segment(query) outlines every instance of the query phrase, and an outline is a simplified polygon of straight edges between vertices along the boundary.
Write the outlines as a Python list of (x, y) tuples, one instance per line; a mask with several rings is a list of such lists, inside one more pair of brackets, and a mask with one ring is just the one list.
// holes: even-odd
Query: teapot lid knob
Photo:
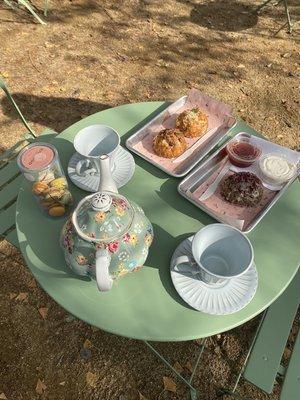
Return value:
[(98, 193), (94, 195), (92, 199), (92, 208), (97, 211), (100, 210), (105, 212), (109, 210), (111, 206), (112, 202), (112, 197), (105, 193)]

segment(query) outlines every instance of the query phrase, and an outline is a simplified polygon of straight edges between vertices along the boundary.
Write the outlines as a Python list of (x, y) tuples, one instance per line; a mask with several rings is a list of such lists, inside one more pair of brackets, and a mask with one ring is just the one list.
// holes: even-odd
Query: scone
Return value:
[(190, 110), (186, 110), (179, 114), (176, 121), (176, 128), (182, 132), (184, 136), (192, 138), (197, 137), (201, 137), (206, 133), (208, 126), (208, 119), (205, 113), (198, 108), (194, 108)]
[(252, 173), (248, 172), (238, 172), (240, 173), (235, 173), (229, 176), (222, 182), (221, 187), (221, 194), (224, 199), (229, 202), (236, 205), (243, 206), (255, 206), (259, 203), (262, 198), (263, 192), (262, 184), (260, 180), (257, 176)]
[(158, 133), (158, 135), (154, 137), (153, 142), (153, 149), (156, 154), (162, 157), (168, 158), (172, 158), (180, 156), (187, 148), (187, 144), (185, 139), (182, 134), (175, 129), (164, 129)]

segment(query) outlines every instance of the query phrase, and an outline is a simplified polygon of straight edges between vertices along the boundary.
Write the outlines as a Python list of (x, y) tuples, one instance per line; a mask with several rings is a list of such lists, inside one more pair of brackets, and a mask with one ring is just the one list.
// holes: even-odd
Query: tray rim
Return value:
[[(233, 139), (244, 132), (242, 131), (236, 133), (233, 137), (229, 137), (222, 146), (212, 153), (204, 162), (199, 165), (184, 178), (177, 186), (177, 190), (179, 194), (185, 198), (190, 202), (216, 220), (222, 223), (231, 225), (227, 220), (223, 220), (220, 214), (216, 214), (210, 209), (204, 205), (198, 203), (188, 196), (185, 193), (181, 188), (190, 177), (198, 172), (224, 149), (229, 141)], [(250, 233), (259, 223), (263, 218), (282, 196), (287, 190), (299, 177), (300, 170), (298, 168), (297, 174), (281, 189), (278, 192), (274, 197), (272, 201), (263, 209), (248, 227), (248, 229), (244, 230), (237, 229), (246, 234)], [(248, 134), (248, 135), (260, 138), (269, 142), (273, 143), (265, 138), (265, 137), (258, 132), (257, 131), (257, 135), (252, 134)], [(288, 150), (295, 151), (290, 149)]]
[[(234, 119), (234, 122), (232, 126), (225, 130), (224, 129), (224, 134), (220, 137), (218, 141), (211, 146), (198, 158), (180, 174), (173, 173), (168, 170), (164, 167), (159, 164), (159, 163), (151, 161), (148, 157), (144, 155), (130, 145), (129, 142), (131, 140), (143, 129), (149, 125), (154, 121), (160, 117), (172, 106), (177, 102), (187, 98), (189, 96), (185, 95), (172, 102), (164, 109), (155, 116), (149, 121), (141, 127), (134, 133), (126, 139), (125, 144), (126, 148), (140, 157), (151, 164), (163, 171), (168, 175), (177, 178), (181, 178), (185, 176), (191, 172), (207, 155), (210, 152), (224, 139), (230, 130), (234, 128), (237, 124), (237, 117), (233, 114), (233, 110), (231, 107), (231, 114), (228, 114), (229, 117)], [(207, 94), (210, 97), (214, 100), (222, 102), (214, 98)]]

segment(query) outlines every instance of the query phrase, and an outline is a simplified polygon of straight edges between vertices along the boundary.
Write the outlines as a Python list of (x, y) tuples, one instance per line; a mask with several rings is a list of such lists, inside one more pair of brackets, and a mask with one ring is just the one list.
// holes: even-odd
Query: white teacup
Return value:
[(197, 232), (194, 237), (192, 243), (192, 251), (193, 259), (185, 255), (179, 256), (175, 261), (175, 265), (178, 269), (179, 264), (187, 263), (191, 266), (190, 271), (193, 274), (200, 273), (202, 280), (211, 284), (222, 283), (227, 280), (241, 275), (248, 271), (253, 262), (254, 255), (253, 248), (248, 238), (239, 230), (228, 225), (217, 223), (208, 225)]
[(99, 158), (103, 155), (108, 155), (110, 159), (110, 165), (112, 170), (114, 163), (114, 157), (120, 142), (120, 138), (117, 132), (113, 128), (100, 124), (98, 125), (92, 125), (82, 129), (76, 135), (74, 139), (74, 148), (83, 158), (76, 164), (76, 174), (82, 176), (89, 174), (100, 174), (100, 169)]

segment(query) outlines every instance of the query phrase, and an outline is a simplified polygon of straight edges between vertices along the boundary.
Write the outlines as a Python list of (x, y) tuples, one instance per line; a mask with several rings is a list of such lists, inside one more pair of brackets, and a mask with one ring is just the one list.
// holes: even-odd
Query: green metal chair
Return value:
[(290, 359), (286, 369), (281, 363), (282, 356), (300, 303), (300, 269), (297, 274), (289, 286), (283, 294), (264, 312), (245, 360), (243, 368), (237, 378), (234, 386), (232, 390), (222, 389), (219, 394), (221, 396), (225, 395), (240, 399), (246, 399), (235, 393), (242, 375), (247, 380), (261, 389), (268, 394), (272, 393), (276, 377), (281, 377), (283, 381), (280, 400), (300, 400), (300, 330), (298, 332)]
[[(17, 0), (17, 4), (22, 6), (33, 15), (34, 18), (41, 24), (45, 25), (47, 23), (42, 19), (41, 19), (37, 13), (36, 13), (34, 8), (31, 4), (29, 0)], [(11, 0), (3, 0), (5, 4), (9, 6), (11, 9), (16, 10), (17, 10), (16, 3)], [(49, 0), (44, 0), (44, 15), (47, 16), (47, 14), (49, 6)]]
[[(7, 239), (11, 243), (15, 246), (19, 247), (15, 229), (15, 222), (16, 202), (20, 186), (23, 179), (18, 168), (16, 159), (20, 150), (29, 143), (39, 139), (36, 134), (29, 125), (11, 95), (3, 79), (0, 77), (0, 86), (7, 96), (27, 130), (26, 134), (14, 146), (0, 154), (0, 237)], [(56, 134), (52, 131), (46, 130), (42, 133), (43, 137), (43, 141), (48, 141)]]

